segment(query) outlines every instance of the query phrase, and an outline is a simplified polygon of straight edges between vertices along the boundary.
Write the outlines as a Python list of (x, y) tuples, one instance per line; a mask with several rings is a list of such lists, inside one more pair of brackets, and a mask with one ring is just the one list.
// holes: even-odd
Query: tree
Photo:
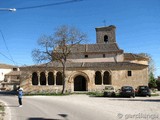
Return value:
[(76, 28), (74, 27), (70, 27), (65, 25), (59, 26), (61, 27), (56, 28), (54, 33), (52, 36), (48, 36), (44, 35), (38, 39), (38, 45), (42, 48), (40, 49), (34, 49), (32, 52), (32, 56), (34, 61), (38, 63), (45, 62), (45, 63), (54, 61), (58, 61), (62, 66), (62, 71), (63, 85), (62, 94), (65, 94), (66, 82), (66, 64), (68, 57), (72, 52), (71, 50), (75, 45), (79, 44), (85, 40), (86, 40), (87, 36), (87, 35)]
[(143, 57), (147, 57), (149, 59), (148, 64), (149, 65), (148, 69), (149, 77), (149, 83), (148, 84), (150, 88), (154, 88), (157, 87), (156, 80), (154, 77), (154, 74), (153, 74), (155, 71), (155, 66), (154, 61), (151, 56), (152, 55), (150, 55), (146, 53), (140, 53), (139, 55)]
[[(160, 89), (160, 79), (158, 79), (156, 80), (157, 88), (159, 91)], [(159, 78), (159, 77), (158, 76), (158, 78)]]
[(148, 69), (149, 75), (154, 73), (155, 71), (155, 65), (154, 61), (151, 56), (152, 55), (150, 55), (146, 53), (139, 53), (141, 54), (137, 54), (143, 57), (147, 57), (149, 59), (148, 64), (149, 65)]
[(149, 87), (152, 88), (156, 88), (157, 87), (156, 80), (154, 77), (153, 73), (150, 73), (149, 78)]

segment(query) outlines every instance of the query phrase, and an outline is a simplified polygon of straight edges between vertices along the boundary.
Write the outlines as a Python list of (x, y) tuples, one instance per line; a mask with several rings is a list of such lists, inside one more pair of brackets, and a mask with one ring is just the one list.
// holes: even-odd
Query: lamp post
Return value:
[(14, 8), (0, 8), (0, 11), (7, 11), (16, 12), (16, 9)]

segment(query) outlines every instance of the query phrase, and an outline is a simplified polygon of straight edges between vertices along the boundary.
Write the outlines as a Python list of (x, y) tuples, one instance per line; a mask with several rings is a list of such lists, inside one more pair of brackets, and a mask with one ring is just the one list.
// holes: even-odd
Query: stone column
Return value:
[(40, 71), (37, 72), (38, 80), (38, 86), (40, 86)]
[(104, 75), (104, 71), (101, 72), (102, 81), (102, 85), (104, 85), (103, 82), (104, 81), (103, 78)]
[(46, 86), (48, 86), (48, 71), (45, 71), (46, 82)]
[(92, 81), (95, 86), (95, 75), (96, 77), (95, 71), (93, 75), (94, 81)]
[(56, 86), (56, 76), (57, 72), (55, 70), (54, 72), (54, 86)]

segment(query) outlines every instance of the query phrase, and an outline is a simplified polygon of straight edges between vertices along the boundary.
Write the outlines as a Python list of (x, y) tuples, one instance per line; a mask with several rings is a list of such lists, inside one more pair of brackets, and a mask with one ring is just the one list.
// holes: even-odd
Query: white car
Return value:
[(105, 86), (104, 93), (103, 95), (106, 97), (115, 97), (116, 96), (116, 92), (115, 88), (111, 85), (107, 85), (109, 86)]

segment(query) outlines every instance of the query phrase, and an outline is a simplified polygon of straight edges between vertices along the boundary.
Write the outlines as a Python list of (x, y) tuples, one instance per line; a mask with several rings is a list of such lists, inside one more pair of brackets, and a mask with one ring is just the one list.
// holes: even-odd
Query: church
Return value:
[[(73, 47), (71, 53), (68, 58), (66, 72), (67, 81), (66, 82), (66, 91), (71, 93), (79, 91), (93, 92), (94, 91), (102, 91), (107, 85), (111, 85), (118, 89), (122, 86), (127, 85), (132, 86), (135, 88), (140, 85), (148, 85), (148, 58), (132, 53), (125, 53), (124, 50), (119, 48), (116, 39), (116, 28), (113, 24), (109, 26), (95, 28), (96, 32), (96, 44), (80, 44)], [(25, 67), (20, 67), (21, 73), (21, 77), (20, 86), (24, 88), (24, 92), (33, 93), (40, 93), (44, 92), (51, 93), (56, 93), (62, 91), (62, 65), (59, 63), (54, 61), (49, 63), (45, 64), (29, 66)]]

